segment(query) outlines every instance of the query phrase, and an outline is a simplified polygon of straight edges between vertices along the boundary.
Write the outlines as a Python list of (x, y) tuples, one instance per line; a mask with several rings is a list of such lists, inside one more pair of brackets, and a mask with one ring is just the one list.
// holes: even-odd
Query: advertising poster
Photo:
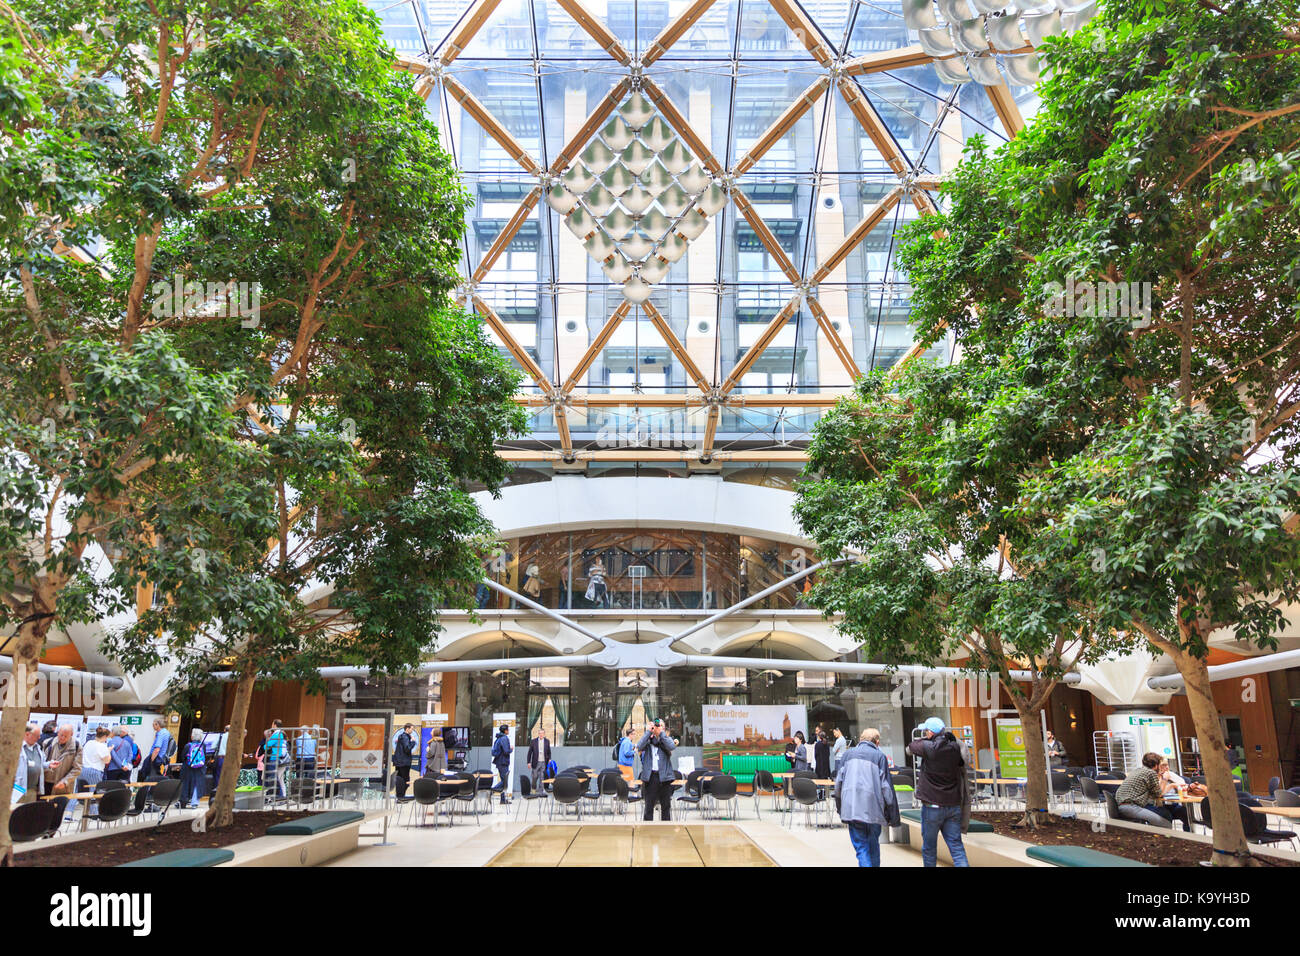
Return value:
[(374, 778), (383, 776), (387, 751), (385, 718), (372, 716), (348, 716), (345, 711), (341, 716), (339, 743), (340, 747), (339, 771), (341, 776), (348, 778)]
[(448, 723), (448, 714), (426, 714), (421, 716), (420, 733), (419, 739), (420, 743), (419, 760), (420, 774), (423, 775), (426, 771), (428, 745), (433, 737), (441, 734), (441, 728)]
[[(786, 744), (797, 730), (808, 736), (806, 706), (801, 704), (763, 705), (732, 704), (728, 705), (705, 705), (703, 709), (703, 732), (704, 768), (720, 770), (722, 753), (780, 754), (784, 752)], [(809, 743), (809, 760), (812, 755)]]
[(1008, 778), (1027, 778), (1027, 762), (1025, 748), (1025, 734), (1020, 720), (1011, 718), (997, 718), (996, 723), (997, 743), (1002, 776)]
[(510, 762), (504, 783), (504, 792), (508, 795), (512, 793), (512, 784), (516, 763), (515, 742), (518, 722), (516, 714), (513, 712), (493, 713), (493, 738), (495, 742), (496, 730), (503, 724), (507, 725), (509, 738), (512, 745), (512, 750), (510, 756)]

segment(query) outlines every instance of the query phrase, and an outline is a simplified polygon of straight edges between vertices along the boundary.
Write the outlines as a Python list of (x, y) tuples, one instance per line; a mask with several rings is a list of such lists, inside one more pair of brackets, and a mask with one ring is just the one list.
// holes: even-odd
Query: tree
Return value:
[[(974, 672), (995, 675), (1026, 729), (1026, 825), (1036, 827), (1048, 805), (1045, 741), (1036, 730), (1053, 688), (1078, 662), (1095, 660), (1125, 643), (1122, 635), (1085, 605), (1078, 559), (1035, 562), (1026, 557), (1028, 545), (1049, 526), (1035, 513), (1013, 511), (1022, 493), (1019, 473), (1010, 464), (1079, 443), (1068, 414), (1070, 393), (1039, 393), (1029, 381), (1041, 365), (1060, 361), (1053, 342), (1027, 342), (1019, 364), (991, 369), (974, 360), (939, 369), (916, 362), (894, 380), (878, 372), (865, 379), (817, 424), (795, 510), (802, 527), (825, 556), (854, 555), (857, 560), (822, 573), (811, 597), (815, 607), (842, 615), (839, 630), (860, 643), (867, 654), (893, 664), (947, 665), (958, 658)], [(998, 400), (1010, 377), (1021, 385), (1014, 404)], [(1030, 672), (1028, 682), (1016, 679), (1019, 669)]]
[[(33, 671), (49, 629), (135, 607), (138, 588), (161, 589), (162, 599), (104, 646), (133, 669), (177, 657), (183, 684), (219, 657), (240, 673), (233, 740), (257, 676), (302, 673), (324, 657), (396, 668), (413, 664), (434, 633), (436, 607), (468, 604), (478, 572), (474, 541), (487, 530), (466, 485), (498, 486), (508, 467), (491, 451), (495, 440), (521, 427), (521, 416), (510, 400), (518, 378), (472, 320), (448, 303), (467, 198), (409, 80), (393, 70), (374, 16), (350, 0), (311, 5), (83, 3), (31, 3), (5, 9), (0, 102), (7, 151), (0, 155), (0, 231), (6, 254), (4, 297), (19, 319), (1, 329), (4, 530), (3, 624), (18, 628), (13, 656)], [(0, 727), (0, 780), (13, 773), (26, 707), (6, 708)], [(112, 558), (111, 570), (91, 568), (86, 551), (96, 545)], [(336, 594), (324, 614), (308, 586)], [(0, 807), (0, 851), (7, 851), (7, 807)]]
[[(1070, 409), (1079, 447), (1007, 457), (1004, 466), (1023, 478), (1024, 496), (1011, 513), (1051, 529), (1026, 540), (1021, 557), (1039, 565), (1061, 560), (1080, 570), (1080, 596), (1096, 617), (1140, 634), (1171, 657), (1185, 681), (1211, 793), (1217, 863), (1244, 862), (1248, 857), (1205, 665), (1209, 636), (1223, 627), (1265, 649), (1273, 646), (1281, 605), (1295, 596), (1297, 542), (1282, 520), (1296, 509), (1296, 415), (1300, 408), (1300, 329), (1297, 322), (1300, 184), (1300, 37), (1293, 6), (1279, 2), (1226, 3), (1113, 0), (1085, 30), (1042, 51), (1053, 72), (1040, 86), (1042, 108), (1021, 136), (991, 155), (977, 142), (946, 188), (951, 207), (941, 221), (913, 231), (904, 257), (914, 288), (914, 314), (924, 341), (951, 326), (963, 348), (962, 364), (1014, 368), (1027, 339), (1054, 341), (1073, 367), (1055, 363), (1034, 370), (1040, 394), (1076, 395)], [(989, 402), (1015, 408), (1023, 382), (1014, 376)], [(1001, 431), (985, 436), (995, 450), (1008, 436)]]

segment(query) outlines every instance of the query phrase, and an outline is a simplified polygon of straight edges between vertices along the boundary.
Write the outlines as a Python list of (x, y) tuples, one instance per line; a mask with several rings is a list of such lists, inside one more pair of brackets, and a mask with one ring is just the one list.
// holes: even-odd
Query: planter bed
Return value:
[(48, 866), (53, 867), (112, 866), (179, 849), (224, 847), (265, 836), (266, 829), (274, 824), (296, 820), (309, 815), (309, 811), (241, 811), (235, 813), (232, 825), (224, 829), (194, 832), (188, 821), (184, 819), (158, 827), (137, 827), (129, 828), (105, 827), (100, 834), (104, 839), (96, 838), (64, 841), (60, 838), (42, 842), (42, 847), (15, 854), (15, 864), (20, 867)]
[[(971, 817), (991, 824), (996, 833), (1027, 843), (1045, 846), (1068, 845), (1084, 847), (1156, 866), (1171, 867), (1191, 867), (1211, 860), (1212, 854), (1211, 844), (1174, 835), (1166, 831), (1145, 832), (1135, 828), (1124, 828), (1108, 825), (1104, 831), (1093, 831), (1090, 818), (1082, 817), (1070, 820), (1051, 814), (1049, 824), (1035, 829), (1012, 826), (1023, 817), (1020, 812), (976, 812)], [(1271, 857), (1260, 857), (1266, 865), (1296, 867), (1300, 864)]]

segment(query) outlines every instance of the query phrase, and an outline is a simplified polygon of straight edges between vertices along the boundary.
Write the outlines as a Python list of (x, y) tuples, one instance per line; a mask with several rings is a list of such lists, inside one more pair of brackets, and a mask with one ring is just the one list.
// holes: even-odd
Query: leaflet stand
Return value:
[[(361, 777), (357, 808), (362, 808), (365, 779), (374, 779), (376, 775), (383, 781), (382, 807), (386, 812), (391, 809), (390, 796), (388, 786), (391, 738), (395, 711), (391, 709), (341, 709), (336, 711), (334, 740), (336, 744), (334, 766), (338, 769), (340, 777)], [(367, 718), (384, 721), (380, 744), (382, 756), (376, 761), (376, 765), (362, 772), (349, 772), (343, 759), (344, 737), (340, 734), (348, 729), (343, 724)], [(389, 812), (383, 815), (383, 833), (358, 833), (358, 836), (380, 837), (380, 842), (370, 845), (380, 847), (397, 845), (387, 840)]]

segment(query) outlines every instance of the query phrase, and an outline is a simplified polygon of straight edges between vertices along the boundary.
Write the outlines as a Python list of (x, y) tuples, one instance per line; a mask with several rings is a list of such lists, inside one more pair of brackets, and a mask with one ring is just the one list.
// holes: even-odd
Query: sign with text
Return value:
[(1025, 734), (1021, 721), (1014, 718), (997, 718), (996, 723), (998, 753), (1001, 769), (1001, 776), (1008, 778), (1028, 778), (1025, 739)]
[[(703, 706), (703, 728), (704, 766), (711, 769), (720, 769), (722, 753), (782, 753), (795, 732), (802, 731), (807, 738), (807, 719), (806, 706), (801, 704), (762, 705), (738, 704), (721, 704)], [(811, 760), (811, 741), (807, 757)]]
[(353, 716), (343, 712), (340, 718), (339, 743), (340, 749), (339, 774), (347, 778), (373, 778), (383, 776), (387, 753), (387, 720), (370, 714)]

